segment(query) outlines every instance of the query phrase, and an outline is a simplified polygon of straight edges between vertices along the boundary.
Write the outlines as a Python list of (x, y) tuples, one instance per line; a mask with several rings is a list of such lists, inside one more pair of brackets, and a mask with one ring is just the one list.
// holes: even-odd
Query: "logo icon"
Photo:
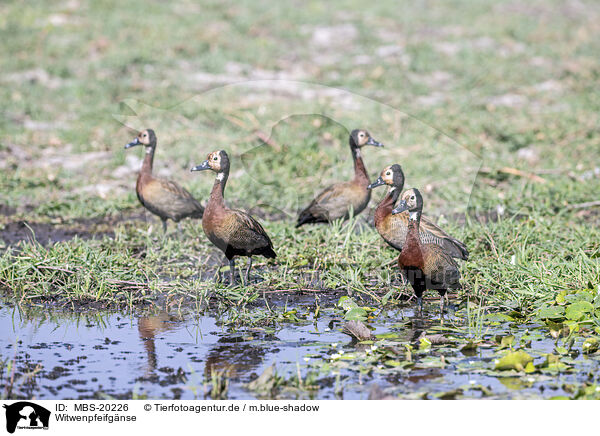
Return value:
[(6, 410), (6, 428), (9, 433), (14, 433), (17, 428), (22, 429), (48, 429), (51, 412), (45, 408), (34, 403), (25, 401), (21, 401), (8, 405), (2, 405)]

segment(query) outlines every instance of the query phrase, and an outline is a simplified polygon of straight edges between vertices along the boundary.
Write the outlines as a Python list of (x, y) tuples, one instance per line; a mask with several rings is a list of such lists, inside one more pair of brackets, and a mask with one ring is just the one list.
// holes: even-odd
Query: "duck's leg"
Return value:
[(230, 286), (234, 286), (235, 284), (235, 258), (231, 258), (229, 261), (230, 269)]
[(162, 221), (163, 233), (165, 236), (167, 232), (167, 219), (165, 218), (161, 218)]
[(444, 317), (445, 303), (445, 294), (441, 294), (440, 297), (440, 316), (443, 322)]
[(419, 308), (419, 315), (422, 316), (423, 314), (423, 301), (422, 296), (424, 292), (426, 289), (424, 282), (423, 283), (420, 279), (419, 281), (415, 281), (413, 284), (413, 288), (417, 297), (417, 301)]
[(249, 281), (251, 268), (252, 266), (252, 258), (250, 255), (249, 260), (245, 275), (245, 284), (248, 285)]

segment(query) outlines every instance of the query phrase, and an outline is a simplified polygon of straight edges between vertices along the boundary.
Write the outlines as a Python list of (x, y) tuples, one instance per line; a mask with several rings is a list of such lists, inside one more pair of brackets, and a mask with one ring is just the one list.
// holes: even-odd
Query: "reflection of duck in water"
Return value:
[(266, 352), (265, 348), (253, 345), (240, 337), (226, 337), (219, 339), (219, 343), (208, 352), (206, 359), (204, 372), (205, 376), (210, 378), (211, 374), (221, 372), (232, 378), (248, 375), (262, 364)]
[(149, 374), (157, 368), (157, 359), (155, 343), (155, 336), (163, 332), (170, 331), (177, 328), (179, 319), (170, 315), (166, 312), (163, 311), (156, 315), (140, 317), (138, 321), (138, 331), (144, 347), (147, 353), (148, 363), (147, 373)]

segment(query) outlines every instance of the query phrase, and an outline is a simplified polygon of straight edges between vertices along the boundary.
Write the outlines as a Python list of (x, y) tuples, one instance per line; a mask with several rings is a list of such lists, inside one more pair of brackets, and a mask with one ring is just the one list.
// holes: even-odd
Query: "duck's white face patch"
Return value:
[(147, 146), (145, 150), (146, 154), (150, 154), (152, 151), (152, 147)]
[(223, 172), (219, 172), (216, 177), (217, 180), (222, 181), (223, 181), (224, 177), (224, 173)]
[(409, 214), (409, 219), (414, 221), (417, 220), (419, 213), (418, 211), (410, 211)]

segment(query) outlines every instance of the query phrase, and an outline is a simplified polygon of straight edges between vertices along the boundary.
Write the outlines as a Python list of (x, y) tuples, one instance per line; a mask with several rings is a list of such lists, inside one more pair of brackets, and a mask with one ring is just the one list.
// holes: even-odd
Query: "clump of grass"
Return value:
[(228, 367), (221, 369), (210, 367), (210, 374), (206, 377), (204, 385), (205, 397), (209, 397), (214, 400), (227, 398), (231, 368)]
[(35, 243), (23, 243), (17, 249), (4, 252), (0, 258), (0, 285), (4, 291), (17, 300), (24, 301), (47, 300), (51, 301), (90, 302), (108, 303), (119, 305), (128, 305), (144, 303), (148, 299), (150, 292), (156, 285), (156, 277), (150, 277), (146, 268), (128, 252), (112, 249), (109, 244), (96, 246), (78, 239), (74, 239), (68, 243), (56, 243), (48, 247)]

